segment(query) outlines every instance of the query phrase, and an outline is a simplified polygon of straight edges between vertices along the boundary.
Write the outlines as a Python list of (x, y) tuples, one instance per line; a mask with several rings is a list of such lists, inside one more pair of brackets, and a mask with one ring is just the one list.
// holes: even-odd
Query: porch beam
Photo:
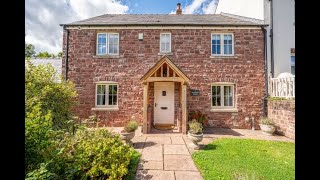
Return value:
[(148, 124), (147, 120), (148, 122), (147, 116), (148, 100), (148, 90), (149, 82), (145, 82), (144, 84), (143, 97), (143, 133), (146, 134), (148, 133)]
[(149, 82), (162, 81), (169, 81), (180, 82), (184, 82), (184, 79), (180, 77), (150, 77), (145, 81)]
[(182, 93), (181, 101), (182, 105), (182, 132), (183, 134), (187, 134), (187, 106), (186, 104), (187, 100), (186, 102), (187, 95), (186, 88), (187, 90), (186, 85), (187, 84), (181, 83)]

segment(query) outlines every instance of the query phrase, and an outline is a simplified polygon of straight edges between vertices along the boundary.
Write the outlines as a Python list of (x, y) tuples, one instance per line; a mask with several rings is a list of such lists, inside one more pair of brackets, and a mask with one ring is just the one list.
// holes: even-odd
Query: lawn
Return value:
[(247, 179), (251, 180), (258, 179), (265, 179), (267, 180), (272, 179), (276, 180), (291, 179), (295, 179), (295, 144), (287, 142), (280, 142), (259, 140), (243, 139), (220, 138), (207, 145), (204, 149), (194, 153), (192, 157), (195, 163), (205, 180), (214, 179)]

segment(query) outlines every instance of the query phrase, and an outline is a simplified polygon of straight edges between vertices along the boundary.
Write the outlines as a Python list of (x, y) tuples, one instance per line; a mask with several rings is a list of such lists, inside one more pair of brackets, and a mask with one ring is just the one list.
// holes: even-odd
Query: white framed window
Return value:
[(99, 55), (118, 55), (119, 53), (119, 34), (117, 33), (97, 33), (97, 50), (96, 54)]
[(233, 33), (212, 33), (211, 36), (211, 55), (214, 56), (234, 56), (234, 37)]
[(235, 85), (230, 83), (213, 83), (211, 86), (211, 97), (212, 95), (211, 102), (211, 107), (217, 109), (234, 109), (235, 107)]
[(101, 108), (117, 108), (118, 106), (118, 84), (116, 83), (97, 83), (96, 86), (96, 91), (95, 106)]
[(171, 51), (171, 33), (161, 33), (160, 36), (160, 52), (163, 53), (170, 53)]

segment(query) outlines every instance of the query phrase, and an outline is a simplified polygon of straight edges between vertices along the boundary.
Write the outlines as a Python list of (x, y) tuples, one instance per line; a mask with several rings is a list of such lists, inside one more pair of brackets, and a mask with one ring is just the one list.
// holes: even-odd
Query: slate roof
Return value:
[(60, 25), (78, 26), (82, 26), (89, 25), (87, 26), (118, 25), (129, 25), (127, 26), (134, 25), (189, 25), (194, 26), (198, 25), (209, 26), (225, 25), (236, 26), (261, 26), (261, 24), (259, 23), (244, 19), (245, 18), (239, 18), (218, 14), (207, 14), (205, 15), (187, 14), (178, 15), (174, 14), (103, 14), (105, 15), (98, 16), (83, 20), (74, 22), (67, 24), (62, 24)]

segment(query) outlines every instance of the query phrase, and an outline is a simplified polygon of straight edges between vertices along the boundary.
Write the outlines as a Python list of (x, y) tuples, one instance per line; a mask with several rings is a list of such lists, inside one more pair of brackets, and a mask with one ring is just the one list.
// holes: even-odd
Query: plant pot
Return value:
[(121, 139), (125, 141), (125, 143), (129, 144), (131, 147), (133, 144), (131, 140), (135, 135), (135, 131), (131, 132), (127, 133), (129, 132), (122, 132), (120, 133), (121, 137)]
[(198, 143), (202, 141), (203, 137), (203, 133), (199, 134), (195, 134), (190, 132), (190, 129), (188, 132), (188, 137), (192, 142), (193, 143), (189, 145), (195, 149), (199, 149), (199, 147)]
[(270, 125), (260, 124), (260, 127), (263, 134), (267, 135), (272, 136), (276, 129), (277, 128), (273, 125)]

